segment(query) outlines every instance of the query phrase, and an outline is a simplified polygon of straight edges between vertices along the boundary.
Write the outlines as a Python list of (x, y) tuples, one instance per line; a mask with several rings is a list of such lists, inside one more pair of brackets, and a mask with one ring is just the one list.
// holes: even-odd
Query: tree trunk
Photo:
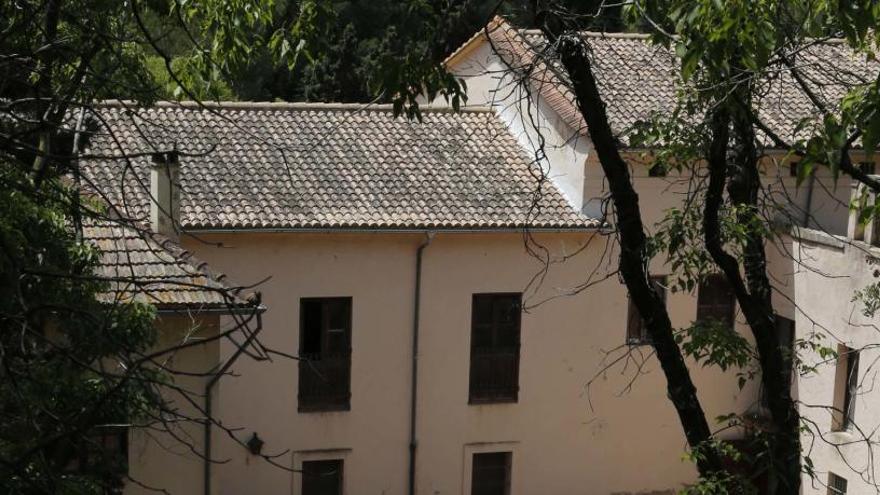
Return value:
[(51, 162), (50, 157), (53, 152), (53, 138), (56, 131), (48, 122), (53, 103), (51, 96), (55, 54), (57, 49), (53, 46), (57, 40), (57, 33), (62, 0), (49, 0), (46, 4), (46, 11), (43, 32), (43, 54), (39, 58), (39, 77), (36, 83), (37, 115), (40, 120), (39, 124), (37, 151), (32, 168), (34, 182), (38, 189), (46, 175), (49, 166)]
[(647, 247), (638, 196), (632, 184), (627, 164), (620, 154), (592, 70), (591, 64), (582, 41), (569, 38), (557, 39), (551, 32), (544, 32), (551, 43), (556, 43), (561, 62), (570, 77), (572, 89), (576, 95), (579, 109), (587, 124), (591, 139), (608, 182), (615, 208), (616, 221), (621, 249), (619, 268), (631, 300), (645, 320), (647, 330), (666, 378), (668, 395), (677, 413), (690, 448), (700, 453), (696, 458), (699, 471), (704, 477), (722, 470), (722, 462), (715, 449), (711, 447), (712, 435), (689, 372), (673, 334), (673, 329), (664, 302), (653, 289), (649, 280)]
[[(709, 180), (703, 217), (704, 237), (706, 248), (729, 282), (755, 339), (763, 388), (771, 414), (772, 428), (767, 433), (770, 437), (769, 494), (798, 494), (800, 486), (800, 461), (799, 420), (797, 410), (791, 396), (791, 372), (790, 361), (780, 347), (775, 322), (776, 318), (771, 299), (772, 290), (767, 273), (765, 241), (762, 231), (763, 220), (759, 215), (758, 195), (761, 185), (754, 131), (751, 120), (741, 112), (731, 113), (725, 106), (727, 102), (720, 102), (712, 120), (712, 140), (708, 155)], [(722, 244), (719, 212), (723, 203), (723, 193), (725, 184), (732, 204), (739, 207), (737, 223), (746, 229), (743, 264), (745, 280), (740, 270), (739, 261), (725, 250)], [(735, 149), (729, 158), (731, 123), (733, 128)], [(735, 96), (749, 102), (749, 89)]]

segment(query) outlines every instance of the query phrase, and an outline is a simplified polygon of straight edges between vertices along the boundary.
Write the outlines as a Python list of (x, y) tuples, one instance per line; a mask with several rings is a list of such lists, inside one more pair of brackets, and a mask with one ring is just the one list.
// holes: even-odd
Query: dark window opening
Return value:
[(845, 495), (847, 492), (847, 487), (848, 483), (846, 479), (833, 473), (829, 472), (828, 486), (827, 495)]
[(861, 172), (868, 175), (875, 175), (875, 163), (870, 161), (863, 161), (858, 163), (858, 167)]
[(729, 284), (724, 276), (719, 274), (708, 275), (699, 285), (698, 296), (697, 321), (703, 323), (714, 321), (718, 322), (728, 328), (733, 329), (735, 314), (735, 297)]
[(854, 424), (854, 420), (856, 397), (858, 389), (859, 355), (859, 351), (849, 348), (845, 348), (845, 354), (842, 356), (845, 361), (846, 370), (843, 403), (841, 409), (843, 416), (843, 420), (841, 424), (841, 429), (848, 429)]
[(789, 163), (789, 176), (792, 177), (796, 177), (798, 176), (799, 166), (799, 162), (797, 161), (792, 161), (790, 162)]
[[(634, 303), (630, 300), (628, 306), (627, 335), (627, 343), (635, 345), (651, 344), (645, 321), (641, 316)], [(667, 298), (667, 294), (666, 290), (667, 280), (666, 276), (652, 276), (651, 280), (653, 288), (661, 297), (665, 305)]]
[(128, 427), (124, 425), (104, 425), (93, 428), (79, 441), (74, 449), (74, 454), (65, 469), (66, 472), (88, 475), (94, 477), (103, 488), (105, 493), (112, 494), (123, 493), (125, 476), (128, 472)]
[[(794, 345), (796, 336), (795, 331), (795, 321), (776, 314), (775, 319), (776, 333), (778, 345), (783, 355), (784, 365), (790, 370), (789, 373), (792, 373), (796, 350)], [(761, 403), (765, 408), (769, 408), (769, 399), (766, 391), (762, 387), (761, 394)]]
[(795, 321), (776, 314), (776, 328), (778, 344), (783, 354), (785, 360), (785, 364), (791, 371), (795, 356), (796, 349), (794, 345), (796, 336), (795, 333)]
[(473, 455), (471, 495), (509, 495), (511, 482), (511, 466), (512, 454), (508, 452), (494, 452), (492, 453), (478, 453)]
[(343, 460), (337, 459), (335, 460), (303, 461), (302, 465), (302, 475), (301, 495), (342, 495), (343, 479)]
[(470, 366), (469, 401), (473, 403), (514, 402), (518, 399), (518, 385), (520, 338), (521, 295), (516, 293), (504, 294), (474, 294), (472, 301), (471, 361)]
[(880, 246), (880, 216), (876, 212), (880, 206), (880, 196), (876, 196), (874, 203), (874, 212), (869, 220), (871, 227), (871, 235), (869, 239), (865, 239), (865, 234), (866, 226), (860, 226), (861, 234), (862, 239), (873, 246)]
[(350, 406), (351, 338), (351, 313), (352, 299), (347, 297), (338, 298), (305, 298), (301, 300), (300, 315), (299, 385), (298, 389), (299, 411), (312, 411), (348, 410)]
[(667, 175), (667, 171), (665, 167), (659, 164), (655, 164), (649, 167), (648, 172), (649, 177), (664, 177)]

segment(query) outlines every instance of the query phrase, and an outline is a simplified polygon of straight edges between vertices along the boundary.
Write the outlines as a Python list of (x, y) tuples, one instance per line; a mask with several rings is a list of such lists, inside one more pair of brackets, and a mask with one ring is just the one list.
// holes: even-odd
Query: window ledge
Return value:
[(350, 405), (340, 406), (322, 406), (324, 405), (319, 406), (298, 406), (298, 413), (316, 413), (339, 412), (347, 412), (351, 410)]
[(840, 429), (830, 431), (827, 438), (830, 442), (840, 444), (844, 444), (851, 443), (855, 440), (855, 436), (851, 429)]
[(508, 399), (469, 399), (468, 404), (473, 406), (477, 406), (499, 404), (514, 404), (518, 403), (518, 398), (510, 398)]

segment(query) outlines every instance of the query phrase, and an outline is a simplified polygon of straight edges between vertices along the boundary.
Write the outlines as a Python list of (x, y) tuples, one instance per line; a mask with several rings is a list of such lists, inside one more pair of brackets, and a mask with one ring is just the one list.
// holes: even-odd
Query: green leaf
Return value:
[(868, 160), (871, 159), (877, 147), (878, 141), (880, 141), (880, 113), (874, 112), (864, 128), (864, 132), (862, 138), (862, 143)]

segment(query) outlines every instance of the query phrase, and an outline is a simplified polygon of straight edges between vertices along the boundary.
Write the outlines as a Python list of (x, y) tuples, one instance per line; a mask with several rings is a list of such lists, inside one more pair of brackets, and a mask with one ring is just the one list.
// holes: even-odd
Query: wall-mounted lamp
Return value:
[(246, 444), (250, 452), (254, 455), (260, 455), (265, 442), (259, 438), (256, 432), (254, 432), (251, 438), (248, 440)]

